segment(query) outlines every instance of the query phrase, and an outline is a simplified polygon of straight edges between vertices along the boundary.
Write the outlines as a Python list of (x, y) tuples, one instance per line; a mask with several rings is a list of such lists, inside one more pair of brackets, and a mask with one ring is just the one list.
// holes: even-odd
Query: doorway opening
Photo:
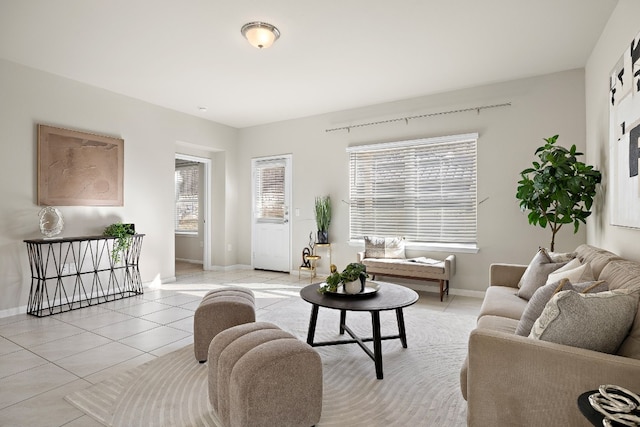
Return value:
[(211, 269), (210, 247), (211, 243), (210, 216), (210, 191), (211, 163), (210, 159), (180, 154), (175, 154), (175, 218), (174, 222), (175, 238), (175, 276), (177, 277)]

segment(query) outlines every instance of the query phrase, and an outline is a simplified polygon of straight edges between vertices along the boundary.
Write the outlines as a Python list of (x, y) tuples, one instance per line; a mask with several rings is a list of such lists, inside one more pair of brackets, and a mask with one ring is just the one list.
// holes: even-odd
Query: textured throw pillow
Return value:
[(614, 354), (627, 335), (634, 320), (638, 304), (638, 293), (632, 294), (628, 291), (618, 290), (596, 293), (582, 294), (571, 291), (562, 291), (552, 297), (540, 317), (536, 320), (529, 336), (531, 338), (607, 353)]
[(405, 259), (405, 241), (403, 237), (386, 237), (388, 238), (371, 236), (364, 236), (365, 244), (365, 258), (384, 258)]
[(546, 283), (548, 275), (566, 264), (566, 262), (557, 263), (553, 263), (549, 257), (545, 249), (541, 248), (534, 257), (523, 274), (518, 284), (519, 290), (517, 294), (520, 297), (526, 300), (530, 299), (535, 291)]
[(577, 258), (577, 252), (564, 253), (558, 252), (551, 252), (547, 251), (547, 253), (550, 258), (552, 262), (568, 262), (576, 258)]
[(563, 290), (571, 290), (584, 293), (591, 292), (602, 292), (608, 290), (608, 285), (605, 281), (587, 282), (572, 285), (569, 279), (561, 279), (561, 280), (547, 284), (537, 289), (527, 304), (516, 329), (515, 334), (522, 336), (528, 336), (535, 322), (540, 316), (549, 300), (557, 293)]
[(573, 283), (578, 283), (591, 281), (595, 280), (591, 267), (589, 263), (581, 264), (579, 260), (575, 259), (564, 266), (549, 274), (546, 283), (553, 283), (565, 278), (569, 279)]
[(584, 294), (588, 293), (592, 293), (605, 292), (609, 290), (609, 284), (604, 280), (593, 281), (583, 282), (582, 283), (572, 284), (573, 287), (576, 292), (579, 292)]

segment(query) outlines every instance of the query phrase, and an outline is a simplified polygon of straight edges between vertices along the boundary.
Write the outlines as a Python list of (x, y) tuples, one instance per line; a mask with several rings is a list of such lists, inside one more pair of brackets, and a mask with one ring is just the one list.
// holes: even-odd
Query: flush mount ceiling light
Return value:
[(241, 28), (241, 32), (251, 45), (260, 49), (270, 47), (280, 36), (279, 30), (273, 25), (263, 22), (256, 21), (258, 22), (251, 22), (246, 24)]

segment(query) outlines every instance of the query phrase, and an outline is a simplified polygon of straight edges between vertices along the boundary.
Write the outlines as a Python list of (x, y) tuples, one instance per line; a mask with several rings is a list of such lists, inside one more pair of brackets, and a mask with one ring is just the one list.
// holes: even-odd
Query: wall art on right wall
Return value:
[(610, 90), (609, 105), (610, 117), (609, 166), (610, 221), (612, 225), (628, 227), (640, 228), (640, 195), (639, 174), (640, 152), (640, 33), (637, 34), (616, 64), (610, 74), (609, 83)]

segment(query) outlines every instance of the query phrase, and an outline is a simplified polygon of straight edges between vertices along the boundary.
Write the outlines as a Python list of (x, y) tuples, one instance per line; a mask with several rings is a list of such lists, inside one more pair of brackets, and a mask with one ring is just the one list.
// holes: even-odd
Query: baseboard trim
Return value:
[(27, 312), (27, 305), (16, 307), (0, 310), (0, 318), (3, 318), (12, 316), (20, 314), (26, 314)]
[(228, 271), (245, 270), (249, 270), (253, 269), (252, 266), (248, 265), (238, 264), (234, 264), (236, 265), (224, 266), (211, 266), (210, 272), (211, 271)]
[(177, 261), (190, 263), (192, 264), (196, 264), (203, 265), (203, 260), (196, 260), (181, 258), (176, 258), (175, 260)]
[[(250, 265), (236, 264), (235, 265), (225, 266), (212, 266), (208, 269), (203, 271), (219, 271), (223, 272), (228, 271), (247, 270), (251, 270), (252, 268)], [(177, 281), (176, 275), (160, 279), (159, 284), (172, 283)], [(143, 284), (143, 286), (152, 288), (157, 285), (153, 282), (149, 282), (148, 285)], [(175, 259), (181, 261), (190, 262), (189, 260)], [(202, 264), (202, 262), (193, 262), (195, 263)]]
[[(458, 289), (452, 288), (450, 285), (449, 294), (454, 295), (470, 297), (484, 299), (485, 292), (472, 290)], [(438, 294), (440, 291), (439, 286), (403, 282), (399, 284), (401, 284), (416, 291), (421, 291), (432, 292)], [(384, 282), (384, 279), (380, 280)]]

